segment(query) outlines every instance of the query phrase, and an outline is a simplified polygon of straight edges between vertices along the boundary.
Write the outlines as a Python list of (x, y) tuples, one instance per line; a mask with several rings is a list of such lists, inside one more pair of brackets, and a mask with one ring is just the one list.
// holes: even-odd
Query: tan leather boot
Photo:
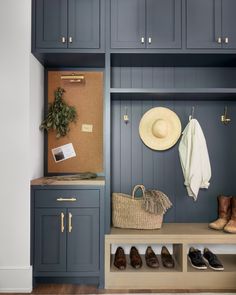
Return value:
[(212, 229), (219, 230), (223, 230), (226, 225), (229, 221), (231, 216), (231, 201), (232, 197), (230, 196), (218, 196), (218, 219), (208, 225)]
[(224, 231), (230, 233), (236, 233), (236, 197), (232, 197), (232, 202), (231, 200), (232, 206), (232, 210), (231, 217), (229, 221), (224, 228)]

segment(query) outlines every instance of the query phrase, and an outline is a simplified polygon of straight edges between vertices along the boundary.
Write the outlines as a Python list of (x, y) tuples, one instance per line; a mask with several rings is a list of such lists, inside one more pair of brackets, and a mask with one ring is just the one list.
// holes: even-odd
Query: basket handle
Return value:
[(140, 188), (142, 191), (144, 197), (145, 191), (145, 186), (143, 185), (137, 185), (133, 188), (132, 195), (132, 199), (135, 199), (135, 195), (136, 191)]

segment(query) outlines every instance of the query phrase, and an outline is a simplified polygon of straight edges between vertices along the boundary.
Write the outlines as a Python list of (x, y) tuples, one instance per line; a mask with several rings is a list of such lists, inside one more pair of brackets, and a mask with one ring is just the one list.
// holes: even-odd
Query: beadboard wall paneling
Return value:
[[(141, 100), (132, 100), (127, 97), (123, 99), (112, 101), (112, 153), (111, 166), (112, 192), (121, 192), (130, 194), (133, 186), (140, 183), (144, 184), (148, 189), (159, 189), (166, 193), (171, 199), (173, 206), (165, 216), (165, 222), (208, 222), (217, 217), (217, 203), (216, 199), (219, 194), (225, 194), (236, 195), (236, 182), (235, 178), (236, 172), (236, 102), (224, 101), (215, 101), (214, 103), (207, 101), (169, 101), (146, 100), (145, 97)], [(166, 107), (171, 109), (177, 113), (181, 120), (183, 129), (187, 125), (192, 106), (195, 106), (195, 117), (201, 125), (206, 138), (212, 167), (212, 177), (210, 186), (208, 190), (201, 190), (198, 196), (198, 200), (195, 202), (187, 196), (178, 152), (178, 143), (172, 148), (166, 151), (161, 152), (152, 150), (145, 146), (140, 139), (138, 131), (140, 119), (145, 112), (151, 108), (160, 106)], [(220, 117), (224, 110), (224, 105), (227, 105), (232, 122), (227, 126), (223, 125), (220, 121)], [(123, 115), (127, 112), (130, 120), (127, 125), (123, 120)]]
[(111, 87), (114, 88), (235, 88), (236, 82), (236, 68), (198, 67), (112, 67), (111, 72)]

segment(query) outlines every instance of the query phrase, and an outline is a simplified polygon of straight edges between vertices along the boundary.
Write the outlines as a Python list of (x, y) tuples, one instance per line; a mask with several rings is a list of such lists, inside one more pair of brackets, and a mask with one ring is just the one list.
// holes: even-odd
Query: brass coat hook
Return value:
[(224, 113), (225, 114), (221, 115), (221, 122), (226, 125), (230, 123), (231, 122), (231, 118), (228, 117), (228, 110), (227, 106), (225, 106)]
[(129, 120), (128, 111), (128, 109), (129, 108), (125, 107), (125, 113), (123, 117), (124, 122), (126, 123), (124, 124), (128, 124)]

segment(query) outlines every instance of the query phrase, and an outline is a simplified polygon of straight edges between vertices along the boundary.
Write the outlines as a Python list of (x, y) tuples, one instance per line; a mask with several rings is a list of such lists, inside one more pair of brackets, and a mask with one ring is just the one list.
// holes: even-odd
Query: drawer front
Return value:
[(80, 189), (82, 190), (36, 190), (35, 193), (35, 207), (56, 207), (54, 208), (60, 207), (58, 208), (67, 207), (99, 207), (99, 190), (90, 190), (88, 189), (84, 190)]

